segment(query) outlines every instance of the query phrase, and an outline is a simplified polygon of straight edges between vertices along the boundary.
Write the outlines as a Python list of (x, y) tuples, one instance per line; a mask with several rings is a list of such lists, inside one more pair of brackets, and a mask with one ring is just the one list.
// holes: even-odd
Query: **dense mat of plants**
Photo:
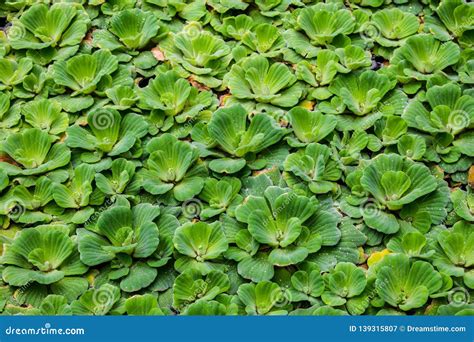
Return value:
[(317, 1), (291, 0), (110, 0), (54, 1), (4, 0), (0, 6), (0, 229), (2, 241), (0, 307), (3, 314), (48, 315), (236, 315), (473, 315), (474, 263), (474, 59), (474, 4), (458, 0), (337, 0)]

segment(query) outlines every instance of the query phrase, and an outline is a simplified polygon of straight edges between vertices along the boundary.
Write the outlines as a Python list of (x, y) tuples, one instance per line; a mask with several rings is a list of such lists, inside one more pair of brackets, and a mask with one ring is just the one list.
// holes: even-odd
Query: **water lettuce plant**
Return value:
[(89, 268), (80, 260), (75, 239), (70, 236), (67, 228), (46, 225), (40, 227), (28, 229), (17, 233), (15, 239), (10, 239), (5, 247), (5, 252), (2, 258), (2, 264), (6, 266), (2, 271), (3, 281), (11, 286), (21, 287), (31, 283), (32, 287), (27, 295), (33, 296), (36, 291), (52, 293), (65, 296), (69, 301), (76, 298), (89, 288), (87, 281), (83, 276)]
[(233, 157), (216, 158), (209, 162), (209, 168), (216, 172), (236, 173), (246, 166), (246, 159), (276, 143), (282, 138), (285, 133), (285, 129), (279, 126), (274, 119), (262, 113), (254, 115), (249, 123), (247, 111), (239, 105), (219, 109), (215, 112), (207, 126), (208, 135), (211, 141), (211, 146), (216, 145)]
[(159, 137), (154, 138), (148, 142), (146, 149), (150, 154), (146, 163), (146, 167), (141, 170), (142, 185), (145, 190), (152, 194), (157, 195), (164, 194), (171, 192), (177, 200), (182, 201), (187, 200), (198, 194), (202, 189), (204, 185), (204, 178), (207, 174), (207, 170), (204, 164), (199, 161), (199, 153), (197, 149), (185, 141), (180, 141), (171, 134), (164, 134)]
[(163, 51), (172, 63), (180, 67), (184, 76), (190, 76), (197, 81), (206, 85), (212, 88), (219, 88), (228, 66), (231, 61), (230, 47), (224, 40), (208, 31), (202, 29), (201, 25), (195, 21), (185, 26), (181, 32), (177, 33), (170, 32), (160, 45)]
[(296, 77), (287, 66), (281, 63), (276, 63), (270, 64), (267, 58), (258, 55), (245, 58), (238, 63), (233, 65), (227, 76), (227, 81), (230, 92), (235, 98), (244, 100), (249, 99), (262, 103), (269, 103), (276, 106), (287, 107), (291, 107), (295, 105), (301, 97), (304, 89), (302, 85), (298, 83)]
[(2, 143), (1, 151), (10, 157), (16, 163), (9, 163), (5, 161), (0, 162), (3, 166), (3, 170), (8, 174), (14, 175), (18, 174), (29, 175), (41, 174), (66, 165), (70, 160), (71, 156), (71, 152), (63, 142), (56, 142), (57, 138), (37, 128), (30, 128), (9, 135)]
[(465, 0), (188, 0), (33, 1), (9, 0), (0, 3), (0, 315), (474, 315), (474, 121), (473, 2)]
[(91, 54), (78, 54), (66, 60), (60, 60), (53, 64), (53, 75), (56, 84), (64, 86), (75, 91), (70, 95), (88, 94), (96, 90), (98, 83), (108, 77), (117, 69), (118, 65), (117, 58), (108, 50), (99, 50)]
[(42, 64), (46, 64), (54, 60), (64, 59), (73, 55), (78, 51), (80, 43), (87, 33), (91, 21), (85, 9), (72, 3), (56, 3), (51, 6), (41, 3), (37, 3), (29, 8), (17, 18), (13, 21), (8, 33), (9, 43), (13, 49), (22, 50), (27, 50), (30, 55), (37, 61)]
[(157, 34), (160, 27), (158, 20), (151, 12), (145, 12), (139, 9), (127, 9), (114, 14), (110, 20), (108, 30), (99, 30), (95, 31), (93, 37), (95, 45), (102, 49), (108, 49), (112, 51), (117, 49), (130, 50), (135, 50), (144, 48)]

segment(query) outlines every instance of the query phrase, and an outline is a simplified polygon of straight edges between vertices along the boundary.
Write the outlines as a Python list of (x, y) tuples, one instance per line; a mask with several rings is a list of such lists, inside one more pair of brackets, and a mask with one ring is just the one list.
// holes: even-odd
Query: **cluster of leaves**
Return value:
[(474, 315), (474, 137), (474, 49), (474, 4), (460, 0), (255, 0), (140, 1), (130, 0), (91, 0), (53, 1), (5, 0), (0, 5), (0, 185), (0, 226), (1, 250), (0, 311), (6, 315), (173, 315), (401, 315), (405, 314)]

